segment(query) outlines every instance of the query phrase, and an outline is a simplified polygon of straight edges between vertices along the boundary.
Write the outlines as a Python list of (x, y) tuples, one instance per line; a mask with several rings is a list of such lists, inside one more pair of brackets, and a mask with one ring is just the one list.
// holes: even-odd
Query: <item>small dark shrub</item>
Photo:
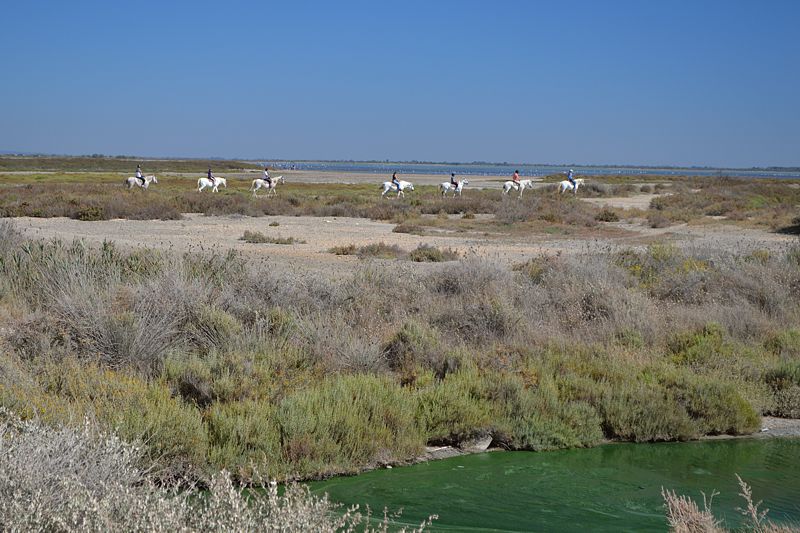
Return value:
[(105, 217), (104, 209), (100, 206), (87, 206), (77, 211), (75, 218), (82, 221), (94, 221), (103, 220)]
[(595, 220), (603, 222), (619, 222), (619, 217), (615, 211), (607, 207), (605, 207), (594, 216)]
[(647, 216), (648, 225), (652, 228), (661, 228), (670, 227), (671, 223), (670, 219), (662, 214), (657, 212), (650, 212)]
[(458, 253), (450, 249), (443, 250), (429, 245), (421, 244), (414, 250), (410, 252), (409, 257), (413, 262), (436, 262), (455, 261), (460, 257)]

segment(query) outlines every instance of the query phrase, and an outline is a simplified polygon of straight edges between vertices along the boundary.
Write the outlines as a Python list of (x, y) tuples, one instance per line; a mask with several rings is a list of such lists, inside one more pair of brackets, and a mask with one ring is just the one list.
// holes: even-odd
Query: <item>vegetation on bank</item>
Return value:
[(88, 418), (71, 427), (50, 428), (34, 421), (22, 421), (4, 409), (0, 410), (0, 522), (6, 531), (211, 531), (352, 532), (423, 531), (435, 517), (431, 517), (413, 530), (399, 525), (386, 512), (381, 520), (374, 520), (368, 508), (364, 514), (355, 506), (343, 510), (324, 497), (313, 496), (304, 486), (290, 484), (280, 494), (276, 485), (265, 483), (264, 491), (246, 491), (232, 480), (229, 472), (224, 471), (214, 474), (202, 491), (198, 487), (156, 484), (149, 474), (151, 463), (143, 456), (141, 443), (129, 444), (104, 431)]
[(23, 240), (10, 221), (0, 221), (0, 345), (0, 404), (23, 416), (55, 425), (75, 425), (87, 415), (128, 442), (142, 442), (144, 455), (157, 466), (151, 474), (164, 482), (187, 478), (204, 480), (223, 467), (245, 482), (257, 471), (276, 479), (306, 478), (413, 460), (426, 444), (459, 444), (473, 437), (491, 436), (494, 445), (527, 451), (593, 445), (605, 439), (643, 441), (692, 439), (705, 434), (744, 434), (758, 430), (760, 414), (791, 416), (800, 410), (800, 332), (790, 325), (800, 323), (800, 251), (795, 247), (778, 254), (754, 249), (739, 254), (653, 245), (645, 251), (534, 258), (512, 270), (477, 261), (450, 262), (423, 272), (409, 268), (408, 276), (363, 265), (345, 279), (332, 280), (306, 272), (253, 272), (238, 255), (177, 255), (145, 248), (123, 253), (110, 242), (101, 246)]

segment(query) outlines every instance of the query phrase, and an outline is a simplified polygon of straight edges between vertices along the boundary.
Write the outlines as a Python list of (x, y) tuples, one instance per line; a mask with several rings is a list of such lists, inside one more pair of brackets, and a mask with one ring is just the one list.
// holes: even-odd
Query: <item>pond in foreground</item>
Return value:
[(752, 488), (754, 501), (763, 500), (762, 508), (769, 508), (769, 518), (776, 522), (800, 524), (800, 439), (744, 439), (682, 443), (636, 444), (611, 444), (595, 448), (538, 453), (522, 452), (499, 452), (465, 456), (406, 467), (368, 472), (359, 476), (338, 478), (309, 484), (315, 494), (328, 493), (332, 501), (370, 506), (380, 516), (385, 506), (391, 512), (403, 508), (401, 522), (415, 526), (430, 514), (438, 514), (433, 531), (665, 531), (667, 527), (660, 490), (664, 487), (692, 497), (702, 506), (702, 492), (718, 491), (711, 508), (726, 528), (739, 526), (742, 518), (737, 508), (745, 506), (734, 474), (739, 474)]

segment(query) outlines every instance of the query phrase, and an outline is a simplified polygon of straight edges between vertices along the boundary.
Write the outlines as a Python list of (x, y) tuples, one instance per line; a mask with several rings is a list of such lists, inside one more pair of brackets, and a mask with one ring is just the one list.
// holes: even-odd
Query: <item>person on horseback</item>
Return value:
[(576, 186), (576, 183), (574, 177), (574, 173), (573, 169), (569, 169), (567, 176), (568, 181), (572, 184), (573, 188), (574, 190)]
[(512, 179), (515, 184), (519, 185), (520, 181), (520, 177), (519, 172), (518, 170), (515, 170), (513, 174)]
[(145, 179), (142, 174), (142, 172), (139, 164), (137, 164), (136, 173), (135, 172), (135, 177), (141, 181), (143, 186), (145, 183)]
[(451, 186), (455, 189), (457, 190), (458, 188), (459, 183), (458, 180), (455, 179), (455, 173), (451, 173), (450, 180)]
[(398, 193), (401, 189), (400, 182), (398, 178), (397, 177), (397, 172), (394, 172), (392, 176), (391, 183), (395, 185), (397, 187)]
[(270, 174), (269, 175), (268, 167), (265, 167), (264, 172), (264, 176), (263, 180), (266, 182), (267, 186), (268, 189), (272, 187), (272, 182)]
[(215, 178), (213, 175), (211, 168), (209, 166), (207, 173), (207, 177), (210, 182), (211, 180), (212, 185), (215, 184)]

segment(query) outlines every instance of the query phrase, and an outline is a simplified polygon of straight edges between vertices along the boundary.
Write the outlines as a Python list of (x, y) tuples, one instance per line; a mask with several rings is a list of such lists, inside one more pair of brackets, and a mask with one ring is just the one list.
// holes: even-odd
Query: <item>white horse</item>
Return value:
[(272, 195), (276, 195), (276, 187), (278, 183), (284, 183), (284, 179), (283, 176), (277, 176), (271, 180), (271, 184), (268, 184), (266, 180), (262, 178), (257, 178), (253, 180), (250, 190), (255, 198), (256, 193), (259, 189), (263, 188), (267, 189), (266, 196)]
[(453, 191), (453, 198), (457, 193), (460, 197), (464, 186), (468, 185), (469, 181), (465, 179), (460, 181), (459, 181), (457, 186), (456, 186), (449, 182), (442, 182), (439, 187), (442, 196), (444, 197), (447, 192)]
[(575, 195), (579, 186), (584, 184), (584, 178), (576, 178), (574, 186), (569, 180), (564, 180), (559, 183), (559, 192), (562, 193), (566, 191), (572, 191)]
[(218, 188), (221, 183), (227, 189), (226, 178), (218, 177), (214, 177), (213, 182), (206, 177), (202, 177), (198, 179), (197, 185), (198, 187), (198, 192), (210, 187), (212, 190), (212, 192), (218, 192)]
[(404, 190), (414, 191), (414, 187), (412, 183), (404, 180), (399, 180), (399, 187), (390, 181), (383, 182), (381, 186), (379, 187), (383, 189), (381, 196), (384, 197), (390, 191), (397, 190), (398, 192), (397, 197), (404, 196)]
[(531, 179), (522, 180), (518, 183), (511, 180), (505, 182), (503, 186), (503, 195), (508, 194), (511, 189), (518, 190), (519, 192), (519, 196), (521, 199), (524, 189), (532, 188), (535, 180)]
[(129, 190), (136, 186), (140, 187), (146, 190), (151, 183), (158, 183), (157, 179), (155, 175), (149, 175), (144, 177), (144, 184), (142, 180), (136, 177), (129, 177), (125, 179), (123, 183), (125, 187)]

